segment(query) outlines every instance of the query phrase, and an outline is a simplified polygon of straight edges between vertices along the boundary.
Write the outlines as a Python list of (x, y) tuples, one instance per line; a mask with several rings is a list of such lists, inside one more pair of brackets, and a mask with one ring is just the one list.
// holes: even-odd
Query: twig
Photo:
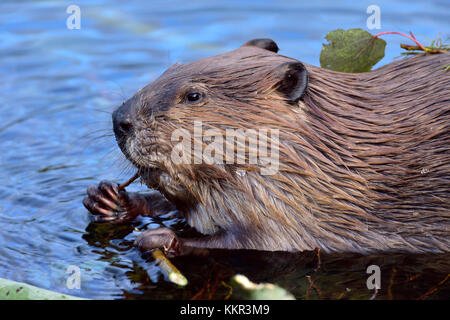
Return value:
[(210, 283), (212, 280), (213, 274), (218, 264), (219, 263), (215, 263), (211, 269), (208, 276), (208, 279), (205, 286), (200, 289), (200, 291), (195, 294), (191, 299), (192, 300), (202, 299), (207, 299), (207, 297), (205, 298), (206, 294), (210, 293), (210, 289), (211, 285)]
[(340, 300), (345, 296), (346, 292), (347, 291), (342, 292), (336, 299), (336, 300)]
[(157, 249), (152, 252), (152, 255), (157, 262), (159, 266), (167, 276), (170, 281), (178, 285), (182, 286), (186, 286), (188, 282), (186, 278), (167, 258), (161, 250)]
[(206, 288), (207, 287), (203, 287), (191, 298), (189, 299), (193, 300), (197, 300), (201, 298)]
[(447, 274), (447, 276), (435, 286), (430, 289), (424, 294), (417, 298), (416, 300), (422, 300), (424, 298), (437, 291), (438, 288), (442, 285), (450, 278), (450, 274)]
[(311, 276), (306, 276), (307, 279), (310, 285), (310, 286), (307, 293), (306, 299), (308, 300), (310, 295), (311, 289), (314, 289), (316, 292), (320, 300), (322, 297), (322, 295), (319, 289), (314, 283), (311, 278)]
[[(426, 52), (433, 54), (444, 53), (448, 51), (448, 49), (441, 49), (437, 48), (425, 47)], [(411, 45), (405, 44), (400, 44), (400, 47), (408, 51), (412, 51), (423, 50), (418, 46)]]
[(392, 291), (392, 287), (394, 284), (394, 278), (397, 271), (396, 268), (393, 268), (389, 283), (388, 288), (388, 298), (389, 300), (393, 300)]
[(124, 183), (120, 185), (119, 184), (118, 190), (121, 191), (122, 191), (129, 185), (138, 178), (139, 178), (139, 172), (137, 172), (134, 176)]
[(351, 291), (349, 288), (346, 288), (337, 298), (336, 300), (341, 300), (347, 293)]
[(214, 283), (209, 291), (209, 294), (207, 298), (208, 300), (212, 300), (217, 290), (218, 285), (221, 280), (221, 276), (220, 271), (219, 271), (215, 278), (215, 279)]
[(314, 273), (315, 273), (320, 269), (321, 265), (320, 249), (321, 248), (317, 248), (316, 250), (317, 252), (316, 257), (317, 255), (318, 260), (316, 268), (314, 269)]
[(223, 281), (221, 281), (221, 284), (224, 286), (229, 289), (229, 290), (228, 294), (224, 297), (224, 300), (228, 300), (231, 297), (233, 290), (232, 286), (229, 285)]
[(401, 284), (409, 283), (410, 282), (420, 277), (421, 275), (422, 274), (417, 274), (409, 277), (407, 277), (409, 278), (405, 280), (400, 282), (395, 282), (396, 285)]

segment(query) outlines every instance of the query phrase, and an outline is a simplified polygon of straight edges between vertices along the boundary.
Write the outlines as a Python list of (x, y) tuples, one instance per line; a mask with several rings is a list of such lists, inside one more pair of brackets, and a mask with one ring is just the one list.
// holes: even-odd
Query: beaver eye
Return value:
[(189, 93), (187, 96), (187, 100), (192, 103), (199, 102), (201, 100), (202, 96), (201, 94), (197, 92), (192, 92), (194, 93)]

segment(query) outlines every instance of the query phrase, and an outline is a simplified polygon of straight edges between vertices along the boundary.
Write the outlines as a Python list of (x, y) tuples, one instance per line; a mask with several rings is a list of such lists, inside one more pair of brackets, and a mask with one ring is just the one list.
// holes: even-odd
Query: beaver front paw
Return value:
[(180, 251), (180, 240), (172, 230), (168, 228), (158, 228), (156, 229), (148, 230), (139, 235), (133, 244), (143, 251), (148, 251), (154, 249), (164, 249), (165, 253), (171, 256), (179, 255)]
[(132, 202), (127, 192), (123, 191), (119, 191), (118, 184), (107, 181), (103, 181), (96, 185), (92, 185), (88, 187), (87, 192), (88, 196), (83, 199), (83, 204), (93, 215), (93, 220), (96, 222), (124, 223), (133, 220), (137, 215), (137, 213)]

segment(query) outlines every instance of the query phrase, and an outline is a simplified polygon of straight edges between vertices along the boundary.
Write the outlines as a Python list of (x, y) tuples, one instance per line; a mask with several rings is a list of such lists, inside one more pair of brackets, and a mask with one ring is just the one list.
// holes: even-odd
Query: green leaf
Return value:
[(325, 38), (329, 43), (323, 45), (320, 57), (320, 63), (322, 68), (343, 72), (348, 72), (352, 73), (369, 71), (378, 61), (384, 57), (386, 42), (378, 38), (374, 39), (372, 34), (362, 29), (350, 29), (346, 31), (342, 29), (335, 30), (328, 33)]
[(47, 290), (26, 284), (0, 278), (0, 300), (85, 300), (82, 298), (76, 297)]

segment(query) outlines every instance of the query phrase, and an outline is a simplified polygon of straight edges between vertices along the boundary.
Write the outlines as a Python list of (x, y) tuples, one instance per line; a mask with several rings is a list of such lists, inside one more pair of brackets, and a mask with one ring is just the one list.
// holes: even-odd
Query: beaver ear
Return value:
[(243, 46), (254, 46), (271, 51), (276, 53), (280, 50), (279, 49), (277, 45), (273, 40), (269, 39), (254, 39), (245, 43)]
[(288, 62), (280, 65), (276, 70), (280, 80), (278, 84), (277, 89), (280, 93), (284, 94), (287, 98), (293, 102), (297, 101), (302, 97), (306, 90), (308, 85), (308, 73), (305, 67), (302, 63), (298, 62)]

